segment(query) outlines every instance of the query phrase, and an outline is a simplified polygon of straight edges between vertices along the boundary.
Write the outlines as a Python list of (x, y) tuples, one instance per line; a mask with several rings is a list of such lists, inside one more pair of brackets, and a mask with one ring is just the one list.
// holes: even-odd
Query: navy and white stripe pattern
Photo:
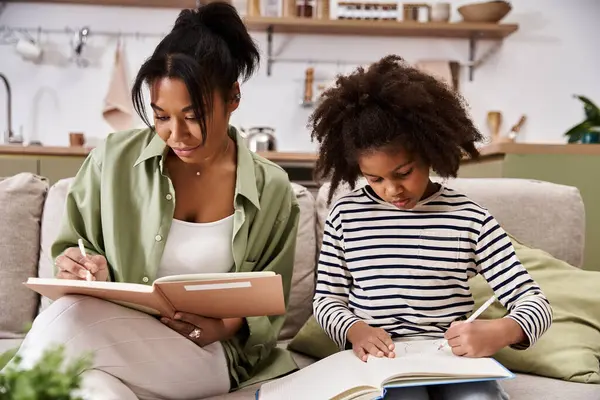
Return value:
[(513, 348), (524, 349), (532, 345), (550, 326), (552, 319), (551, 307), (538, 285), (534, 282), (518, 260), (508, 236), (488, 211), (461, 194), (442, 186), (438, 192), (420, 203), (413, 210), (401, 210), (381, 200), (366, 186), (339, 199), (331, 210), (326, 221), (318, 268), (318, 278), (313, 305), (316, 318), (328, 334), (342, 349), (346, 348), (346, 335), (351, 325), (361, 319), (371, 326), (384, 328), (393, 338), (406, 337), (441, 338), (453, 321), (473, 311), (474, 304), (467, 280), (478, 273), (484, 277), (493, 289), (498, 300), (509, 310), (509, 316), (520, 325), (528, 338), (527, 342), (516, 344)]

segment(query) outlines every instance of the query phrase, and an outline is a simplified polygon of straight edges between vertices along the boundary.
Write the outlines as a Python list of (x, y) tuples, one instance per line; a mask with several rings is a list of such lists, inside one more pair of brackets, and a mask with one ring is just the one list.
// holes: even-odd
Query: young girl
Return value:
[[(456, 356), (488, 357), (507, 345), (520, 350), (532, 346), (551, 324), (552, 312), (548, 301), (516, 257), (509, 238), (488, 211), (460, 193), (430, 180), (430, 169), (442, 177), (456, 177), (462, 155), (478, 156), (475, 143), (483, 138), (468, 117), (461, 98), (439, 81), (407, 65), (398, 56), (388, 56), (366, 69), (360, 68), (352, 75), (339, 78), (335, 86), (324, 93), (322, 102), (311, 118), (313, 136), (320, 144), (317, 171), (331, 180), (330, 201), (339, 185), (345, 181), (353, 189), (359, 176), (366, 178), (368, 185), (342, 197), (334, 204), (326, 221), (318, 268), (318, 279), (314, 303), (314, 314), (323, 328), (341, 349), (351, 348), (364, 362), (369, 357), (394, 357), (394, 340), (445, 338)], [(484, 382), (401, 389), (391, 395), (404, 399), (426, 399), (432, 396), (455, 399), (497, 399), (508, 397), (496, 382)], [(509, 313), (504, 319), (459, 322), (472, 311), (474, 303), (467, 280), (477, 274), (483, 275)]]

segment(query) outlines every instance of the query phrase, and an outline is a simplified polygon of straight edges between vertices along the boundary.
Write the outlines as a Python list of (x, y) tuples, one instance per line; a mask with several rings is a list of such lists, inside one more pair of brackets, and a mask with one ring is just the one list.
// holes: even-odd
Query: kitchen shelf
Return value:
[(518, 25), (512, 24), (466, 23), (452, 23), (432, 22), (424, 23), (408, 21), (375, 21), (353, 20), (328, 20), (301, 18), (253, 17), (246, 17), (244, 20), (249, 30), (256, 31), (267, 31), (272, 28), (273, 32), (286, 33), (337, 35), (386, 36), (409, 37), (463, 38), (476, 37), (482, 39), (502, 39), (517, 31)]
[[(349, 20), (331, 20), (311, 18), (287, 17), (274, 17), (248, 16), (243, 19), (249, 31), (267, 32), (267, 76), (271, 75), (273, 62), (279, 61), (273, 55), (273, 49), (272, 38), (274, 33), (300, 34), (341, 35), (374, 36), (452, 39), (465, 39), (469, 41), (469, 53), (466, 65), (469, 69), (469, 80), (473, 80), (474, 71), (488, 57), (500, 47), (496, 45), (486, 54), (476, 61), (476, 48), (478, 40), (495, 40), (500, 42), (518, 30), (519, 26), (515, 24), (475, 23), (460, 22), (456, 23), (442, 22), (385, 21)], [(63, 3), (114, 6), (163, 7), (180, 9), (196, 7), (201, 1), (197, 0), (7, 0), (11, 2)], [(307, 60), (285, 60), (289, 62), (295, 61), (302, 62)]]
[(472, 81), (475, 67), (482, 62), (475, 60), (476, 46), (478, 40), (502, 40), (517, 31), (519, 27), (515, 24), (475, 23), (460, 22), (456, 23), (440, 22), (430, 22), (424, 23), (409, 21), (375, 21), (353, 20), (328, 20), (303, 18), (255, 17), (247, 17), (243, 20), (250, 31), (262, 31), (267, 33), (267, 75), (270, 76), (272, 69), (272, 65), (277, 59), (273, 56), (272, 39), (274, 33), (297, 34), (343, 35), (432, 38), (449, 39), (469, 39), (469, 76)]

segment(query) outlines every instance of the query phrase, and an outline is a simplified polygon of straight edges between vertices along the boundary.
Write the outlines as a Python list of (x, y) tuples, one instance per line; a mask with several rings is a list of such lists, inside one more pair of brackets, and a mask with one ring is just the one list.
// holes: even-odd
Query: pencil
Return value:
[[(495, 300), (495, 296), (493, 294), (489, 299), (472, 314), (465, 322), (468, 323), (472, 322), (488, 308)], [(448, 343), (449, 342), (445, 341), (438, 347), (438, 351), (445, 347)]]
[[(80, 237), (78, 240), (78, 244), (81, 254), (83, 258), (87, 257), (83, 243), (82, 239)], [(91, 281), (92, 279), (92, 275), (90, 271), (86, 269), (86, 281)]]

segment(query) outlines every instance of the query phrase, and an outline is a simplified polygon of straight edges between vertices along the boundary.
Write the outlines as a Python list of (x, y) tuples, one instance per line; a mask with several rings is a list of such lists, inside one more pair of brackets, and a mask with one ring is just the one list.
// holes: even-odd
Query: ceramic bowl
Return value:
[(501, 20), (511, 11), (512, 7), (510, 3), (506, 1), (491, 1), (485, 2), (463, 5), (457, 9), (465, 22), (497, 23)]

